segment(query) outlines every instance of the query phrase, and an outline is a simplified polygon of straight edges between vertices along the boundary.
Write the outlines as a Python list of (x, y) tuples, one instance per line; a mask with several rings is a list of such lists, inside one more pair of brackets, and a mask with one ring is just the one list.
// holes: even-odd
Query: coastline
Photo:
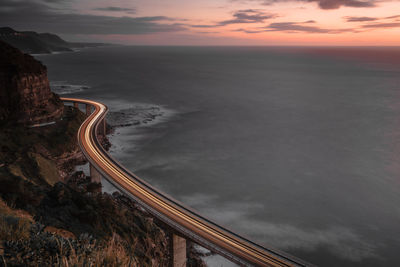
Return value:
[[(146, 265), (167, 266), (173, 259), (170, 251), (172, 235), (171, 230), (129, 199), (117, 192), (110, 194), (101, 192), (101, 184), (94, 178), (75, 170), (76, 166), (87, 161), (77, 141), (77, 132), (87, 120), (86, 114), (73, 106), (66, 106), (57, 94), (51, 91), (47, 75), (47, 68), (32, 57), (0, 41), (2, 47), (0, 55), (2, 59), (1, 92), (3, 104), (0, 111), (0, 123), (2, 127), (0, 134), (0, 264), (10, 266), (33, 266), (76, 265), (115, 266)], [(203, 266), (200, 254), (189, 244), (188, 261), (195, 266)], [(105, 133), (95, 141), (105, 150), (109, 150), (110, 144), (105, 135), (112, 129), (107, 125)], [(159, 115), (146, 114), (140, 122), (147, 123)], [(60, 89), (70, 89), (64, 86)]]
[[(128, 157), (125, 156), (126, 150), (138, 150), (141, 143), (147, 139), (158, 138), (151, 134), (153, 127), (168, 127), (168, 123), (180, 114), (179, 113), (161, 106), (157, 106), (153, 104), (133, 103), (124, 103), (124, 101), (117, 101), (117, 103), (111, 103), (111, 107), (117, 107), (121, 108), (114, 112), (118, 114), (124, 111), (132, 109), (140, 111), (147, 110), (162, 110), (161, 114), (148, 114), (147, 112), (141, 113), (130, 113), (129, 122), (121, 125), (121, 121), (115, 116), (113, 116), (113, 108), (106, 117), (112, 129), (107, 136), (111, 145), (109, 152), (113, 158), (117, 159), (123, 163)], [(207, 266), (236, 267), (238, 265), (217, 254), (212, 253), (206, 249), (196, 245), (194, 249), (205, 255), (201, 257)], [(105, 179), (101, 178), (102, 188), (102, 192), (110, 194), (121, 193), (119, 189), (118, 189)], [(90, 175), (89, 164), (87, 162), (83, 165), (78, 163), (75, 167), (75, 171), (81, 171), (88, 176)], [(152, 184), (157, 188), (159, 188), (159, 186)]]
[[(388, 101), (387, 96), (397, 96), (392, 85), (399, 75), (385, 70), (363, 69), (356, 65), (319, 57), (318, 61), (307, 64), (309, 57), (283, 56), (279, 69), (273, 63), (276, 58), (267, 48), (256, 51), (231, 50), (239, 55), (237, 59), (230, 53), (208, 49), (183, 49), (181, 53), (174, 49), (125, 47), (121, 49), (105, 49), (48, 57), (44, 62), (49, 63), (50, 77), (56, 80), (70, 80), (72, 84), (89, 84), (92, 88), (75, 94), (79, 97), (99, 100), (108, 103), (122, 98), (131, 102), (160, 103), (176, 108), (180, 113), (164, 128), (160, 126), (148, 131), (150, 140), (139, 141), (141, 148), (138, 154), (125, 147), (126, 166), (152, 184), (224, 225), (262, 243), (266, 243), (318, 263), (341, 262), (345, 266), (360, 266), (371, 261), (380, 266), (378, 256), (384, 255), (391, 260), (399, 258), (383, 247), (376, 245), (375, 241), (397, 247), (389, 232), (396, 227), (392, 222), (397, 216), (387, 214), (395, 200), (393, 195), (384, 192), (397, 192), (391, 179), (393, 168), (387, 169), (384, 163), (395, 164), (386, 144), (396, 142), (396, 127), (387, 120), (382, 120), (382, 113), (398, 118), (396, 102)], [(373, 234), (364, 227), (358, 226), (354, 210), (359, 210), (368, 222), (382, 226)], [(347, 78), (346, 73), (352, 73), (361, 79), (354, 80), (352, 90), (347, 90), (335, 83), (337, 77)], [(351, 202), (350, 186), (364, 188), (363, 192), (355, 192), (354, 197), (375, 192), (362, 203)], [(331, 81), (324, 91), (319, 90), (319, 82), (309, 87), (304, 85), (320, 79), (322, 75)], [(217, 66), (209, 66), (208, 52), (219, 58)], [(254, 80), (250, 84), (242, 83), (243, 71)], [(374, 214), (387, 218), (388, 224), (381, 225)], [(314, 204), (323, 198), (329, 210)], [(83, 63), (69, 74), (69, 64)], [(248, 70), (232, 65), (240, 59)], [(365, 208), (377, 202), (379, 197), (381, 206), (366, 210)], [(377, 182), (372, 174), (389, 178)], [(367, 134), (364, 139), (357, 139), (360, 131)], [(341, 153), (342, 158), (331, 157), (331, 153)], [(293, 80), (286, 80), (288, 72), (293, 74)], [(318, 66), (334, 73), (320, 72)], [(305, 71), (301, 66), (308, 66), (312, 72)], [(346, 80), (339, 79), (340, 84), (347, 85)], [(295, 213), (300, 209), (304, 212), (304, 216)], [(185, 113), (185, 107), (191, 108), (192, 112)], [(261, 72), (262, 68), (268, 68), (271, 72)], [(303, 156), (307, 151), (311, 153), (309, 158)], [(377, 82), (369, 78), (372, 72)], [(376, 157), (366, 151), (376, 151)], [(329, 166), (341, 166), (340, 171)], [(289, 198), (281, 198), (282, 194), (288, 194)], [(338, 192), (343, 198), (334, 197)], [(243, 181), (248, 187), (240, 186)], [(159, 54), (166, 56), (159, 60)], [(192, 202), (185, 199), (192, 196)], [(314, 113), (317, 108), (322, 113)], [(371, 94), (378, 98), (370, 99)], [(185, 59), (190, 54), (190, 61)], [(297, 187), (291, 188), (293, 182)], [(294, 201), (301, 198), (303, 202)]]
[(71, 46), (70, 51), (65, 50), (55, 51), (51, 51), (48, 53), (29, 53), (29, 55), (30, 55), (36, 58), (36, 57), (47, 56), (63, 54), (74, 53), (84, 51), (90, 49), (100, 48), (109, 47), (115, 47), (124, 46), (120, 44), (104, 44), (102, 45), (89, 46), (77, 47), (72, 47)]
[[(42, 135), (47, 132), (52, 133), (60, 130), (60, 124), (68, 126), (62, 135), (69, 132), (69, 140), (75, 145), (59, 144), (67, 150), (55, 157), (52, 153), (60, 153), (59, 149), (49, 147), (47, 143), (50, 139), (40, 140), (35, 143), (29, 156), (37, 160), (40, 169), (39, 177), (35, 179), (22, 173), (29, 171), (25, 163), (7, 163), (0, 166), (0, 193), (2, 197), (0, 208), (0, 223), (4, 226), (3, 209), (7, 210), (9, 220), (24, 221), (24, 237), (15, 234), (15, 238), (6, 238), (4, 242), (0, 242), (0, 254), (7, 265), (22, 262), (30, 266), (41, 261), (51, 265), (56, 261), (61, 259), (65, 262), (73, 263), (84, 261), (87, 255), (92, 255), (97, 262), (104, 261), (106, 256), (119, 264), (124, 265), (133, 260), (138, 263), (150, 263), (163, 266), (170, 260), (169, 248), (170, 230), (132, 201), (118, 192), (108, 193), (101, 193), (101, 185), (92, 182), (90, 177), (74, 170), (76, 165), (84, 161), (83, 154), (77, 146), (76, 133), (85, 117), (82, 113), (71, 107), (64, 109), (79, 115), (79, 122), (75, 122), (74, 116), (67, 115), (55, 125), (49, 125), (38, 128), (29, 128), (30, 136), (34, 133)], [(191, 246), (189, 259), (196, 266), (202, 266), (199, 252)], [(108, 246), (112, 249), (117, 249), (121, 254), (116, 258), (103, 250), (103, 246)], [(28, 198), (23, 201), (13, 202), (15, 195), (20, 198)], [(132, 251), (122, 247), (128, 244), (133, 244)], [(69, 257), (71, 249), (78, 259)], [(3, 230), (0, 230), (0, 241), (4, 235)], [(102, 138), (102, 143), (108, 146), (106, 139)], [(67, 244), (70, 244), (65, 251), (62, 247)], [(90, 246), (81, 245), (89, 241)], [(103, 252), (103, 256), (93, 256)], [(8, 183), (12, 180), (17, 186)], [(57, 173), (49, 173), (50, 169)], [(56, 239), (58, 244), (52, 244)], [(29, 242), (24, 240), (29, 237)], [(27, 215), (29, 220), (24, 219)]]
[[(151, 137), (151, 128), (161, 126), (166, 124), (176, 116), (178, 115), (178, 112), (159, 105), (139, 103), (131, 103), (123, 101), (110, 101), (110, 111), (106, 117), (110, 130), (107, 135), (107, 137), (111, 145), (109, 152), (113, 157), (123, 162), (126, 158), (127, 151), (134, 151), (139, 149), (139, 147), (145, 143), (145, 140)], [(89, 168), (88, 163), (81, 165), (76, 165), (75, 170), (82, 171), (87, 175), (89, 175)], [(104, 192), (112, 193), (118, 190), (105, 180)], [(64, 94), (67, 96), (70, 94)]]
[[(277, 265), (282, 266), (292, 265), (297, 266), (304, 266), (309, 265), (301, 260), (271, 248), (265, 248), (242, 237), (216, 224), (165, 194), (139, 178), (124, 167), (104, 150), (98, 142), (98, 137), (106, 134), (98, 132), (98, 126), (103, 123), (108, 110), (107, 106), (99, 102), (74, 98), (62, 98), (62, 101), (79, 103), (93, 106), (95, 109), (83, 123), (79, 129), (78, 136), (78, 141), (81, 148), (91, 165), (91, 171), (93, 166), (98, 170), (90, 173), (97, 176), (91, 178), (98, 179), (102, 174), (125, 193), (132, 200), (139, 203), (156, 220), (172, 229), (173, 244), (172, 249), (174, 263), (185, 264), (191, 261), (190, 254), (186, 257), (187, 241), (193, 241), (217, 253), (221, 253), (231, 260), (240, 264), (253, 264), (263, 266)], [(176, 238), (182, 239), (176, 247)]]

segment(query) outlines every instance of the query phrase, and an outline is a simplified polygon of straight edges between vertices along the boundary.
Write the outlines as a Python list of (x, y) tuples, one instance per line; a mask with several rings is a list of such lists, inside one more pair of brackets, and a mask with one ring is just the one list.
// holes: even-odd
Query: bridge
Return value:
[(106, 134), (106, 122), (105, 117), (108, 111), (107, 105), (94, 101), (72, 98), (61, 98), (62, 101), (72, 103), (77, 108), (81, 105), (85, 105), (87, 118), (80, 127), (78, 134), (78, 143), (90, 166), (90, 174), (93, 181), (100, 182), (102, 177), (104, 178), (150, 213), (173, 229), (173, 233), (171, 237), (172, 257), (172, 266), (177, 267), (186, 266), (186, 240), (192, 241), (242, 266), (313, 266), (301, 260), (272, 248), (263, 247), (226, 229), (207, 219), (171, 197), (153, 187), (122, 166), (105, 151), (99, 141), (99, 136)]

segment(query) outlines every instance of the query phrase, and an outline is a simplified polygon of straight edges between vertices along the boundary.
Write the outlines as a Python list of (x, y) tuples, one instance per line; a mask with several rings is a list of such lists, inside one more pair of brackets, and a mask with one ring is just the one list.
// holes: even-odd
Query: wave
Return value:
[(50, 86), (52, 90), (53, 91), (58, 94), (61, 95), (71, 94), (81, 92), (85, 90), (90, 89), (90, 87), (86, 85), (76, 85), (70, 84), (65, 81), (53, 81), (55, 82), (50, 82)]
[[(125, 153), (130, 153), (138, 148), (145, 138), (154, 138), (154, 131), (149, 131), (151, 127), (163, 122), (167, 122), (171, 117), (178, 113), (177, 112), (162, 106), (158, 106), (154, 104), (135, 103), (131, 103), (119, 100), (107, 100), (106, 103), (110, 110), (106, 118), (107, 122), (113, 129), (112, 133), (107, 136), (112, 145), (109, 151), (115, 158), (122, 159), (127, 157)], [(103, 187), (101, 191), (111, 193), (119, 190), (107, 182), (102, 183)], [(76, 166), (75, 171), (83, 171), (86, 175), (90, 175), (89, 166), (90, 165), (86, 164), (81, 166)]]
[(142, 125), (154, 123), (157, 119), (165, 115), (170, 112), (163, 108), (163, 107), (145, 104), (136, 104), (131, 107), (110, 112), (107, 116), (107, 122), (113, 127), (124, 127), (136, 125)]

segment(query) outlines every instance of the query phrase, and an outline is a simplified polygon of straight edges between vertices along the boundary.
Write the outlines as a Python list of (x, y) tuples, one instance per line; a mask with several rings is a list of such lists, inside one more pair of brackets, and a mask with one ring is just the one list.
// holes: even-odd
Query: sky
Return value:
[(89, 41), (141, 45), (290, 45), (363, 46), (400, 46), (400, 0), (204, 0), (198, 1), (186, 0), (16, 0), (0, 0), (0, 26), (8, 26), (18, 30), (30, 30), (55, 33), (69, 41)]

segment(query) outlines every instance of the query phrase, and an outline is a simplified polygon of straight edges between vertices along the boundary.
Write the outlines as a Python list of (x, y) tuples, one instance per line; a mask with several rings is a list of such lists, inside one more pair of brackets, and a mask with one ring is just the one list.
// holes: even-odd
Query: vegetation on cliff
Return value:
[(32, 31), (17, 31), (9, 27), (0, 27), (0, 40), (5, 42), (17, 48), (26, 53), (35, 54), (45, 54), (55, 52), (68, 52), (73, 51), (74, 48), (93, 47), (107, 45), (102, 43), (74, 43), (68, 42), (64, 40), (58, 36), (54, 34), (48, 33), (39, 33)]
[[(0, 82), (0, 96), (6, 97), (0, 119), (0, 266), (169, 266), (171, 262), (170, 247), (170, 239), (171, 229), (158, 220), (153, 218), (129, 199), (118, 193), (112, 195), (101, 192), (101, 185), (93, 182), (83, 172), (75, 172), (74, 168), (77, 163), (84, 163), (84, 158), (78, 147), (76, 134), (86, 115), (76, 108), (63, 106), (56, 111), (61, 113), (55, 118), (52, 110), (42, 106), (36, 108), (35, 103), (44, 102), (40, 105), (51, 105), (53, 100), (60, 101), (56, 95), (42, 92), (51, 89), (40, 85), (49, 83), (45, 74), (46, 68), (34, 59), (0, 42), (0, 46), (5, 48), (0, 55)], [(45, 118), (49, 116), (53, 119), (54, 124), (31, 128), (17, 119), (21, 117), (34, 121), (36, 117)], [(204, 266), (199, 253), (189, 244), (188, 255), (188, 266)], [(27, 76), (34, 77), (41, 74), (40, 83), (30, 83), (36, 79), (26, 80), (27, 89), (14, 91), (13, 82)], [(16, 115), (10, 111), (19, 109), (24, 112)], [(29, 90), (36, 90), (37, 94), (30, 94)]]
[[(80, 154), (76, 147), (76, 132), (85, 117), (83, 113), (70, 107), (65, 109), (63, 118), (54, 125), (37, 128), (26, 128), (22, 126), (5, 127), (0, 133), (0, 241), (0, 266), (2, 261), (9, 266), (34, 266), (71, 265), (142, 266), (168, 266), (170, 262), (170, 247), (169, 230), (161, 222), (157, 221), (127, 198), (117, 193), (111, 195), (100, 192), (101, 185), (92, 183), (90, 177), (86, 177), (82, 172), (71, 172), (71, 167), (83, 157), (70, 157), (72, 162), (65, 161), (64, 156), (71, 153)], [(192, 266), (199, 266), (203, 264), (197, 252), (192, 249), (189, 253), (191, 257), (190, 261)], [(68, 173), (64, 179), (60, 179), (60, 173)]]

